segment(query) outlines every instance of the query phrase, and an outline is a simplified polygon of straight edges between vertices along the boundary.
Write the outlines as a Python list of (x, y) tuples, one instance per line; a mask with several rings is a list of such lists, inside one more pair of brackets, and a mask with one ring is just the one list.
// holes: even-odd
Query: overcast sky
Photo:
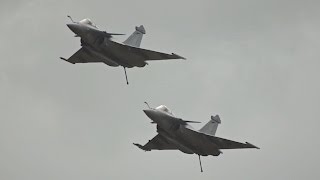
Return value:
[[(320, 19), (320, 1), (276, 0), (241, 0), (175, 1), (167, 0), (149, 1), (98, 0), (84, 1), (43, 1), (39, 0), (17, 1), (1, 0), (0, 5), (1, 30), (0, 35), (0, 141), (0, 179), (11, 180), (59, 180), (152, 179), (156, 180), (171, 179), (264, 179), (319, 179), (320, 152), (319, 130), (320, 94)], [(175, 115), (188, 120), (207, 122), (211, 115), (219, 114), (222, 122), (217, 131), (217, 136), (243, 142), (247, 141), (259, 146), (261, 150), (226, 150), (218, 157), (202, 157), (204, 173), (200, 173), (197, 156), (184, 154), (178, 151), (157, 151), (145, 152), (132, 145), (133, 141), (144, 144), (156, 134), (156, 129), (142, 111), (145, 107), (144, 100), (154, 107), (163, 104), (167, 105)], [(101, 29), (117, 33), (127, 33), (126, 37), (117, 37), (113, 40), (122, 42), (133, 31), (135, 26), (143, 24), (147, 31), (141, 47), (169, 53), (173, 52), (186, 57), (186, 61), (179, 60), (151, 62), (144, 68), (127, 69), (130, 86), (126, 85), (123, 69), (110, 67), (102, 64), (81, 64), (73, 65), (59, 59), (60, 55), (67, 58), (79, 49), (81, 43), (66, 26), (68, 13), (77, 21), (89, 16)], [(194, 128), (201, 128), (201, 124), (196, 124)]]

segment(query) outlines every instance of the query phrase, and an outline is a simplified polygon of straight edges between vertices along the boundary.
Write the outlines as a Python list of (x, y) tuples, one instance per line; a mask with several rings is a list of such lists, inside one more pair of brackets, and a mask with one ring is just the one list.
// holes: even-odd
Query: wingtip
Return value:
[(181, 59), (186, 60), (186, 58), (174, 53), (171, 54), (174, 55), (177, 59)]
[(246, 142), (246, 144), (253, 148), (260, 149), (260, 148), (248, 142)]
[(143, 146), (137, 143), (134, 143), (132, 144), (140, 148), (141, 150), (142, 147)]
[(145, 151), (151, 151), (147, 149), (146, 149), (141, 145), (137, 143), (133, 143), (133, 145), (137, 146), (139, 148)]
[(68, 61), (68, 59), (61, 57), (60, 58), (60, 59), (70, 63), (72, 64), (76, 64), (73, 62)]

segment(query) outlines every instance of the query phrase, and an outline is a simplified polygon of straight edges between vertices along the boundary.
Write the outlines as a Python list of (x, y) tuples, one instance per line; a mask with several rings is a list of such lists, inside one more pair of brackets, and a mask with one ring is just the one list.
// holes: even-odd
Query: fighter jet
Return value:
[(61, 57), (59, 58), (73, 64), (80, 63), (96, 63), (101, 62), (113, 67), (121, 66), (124, 68), (127, 85), (128, 81), (126, 70), (126, 68), (139, 67), (143, 67), (148, 64), (146, 61), (160, 60), (175, 59), (185, 59), (185, 58), (176, 54), (167, 54), (159, 52), (139, 48), (142, 40), (143, 35), (146, 33), (145, 29), (143, 25), (136, 27), (134, 32), (122, 43), (116, 42), (111, 39), (115, 35), (123, 35), (125, 34), (113, 33), (109, 33), (105, 31), (99, 29), (91, 20), (87, 18), (82, 20), (78, 22), (73, 21), (71, 17), (68, 16), (73, 23), (67, 24), (67, 25), (70, 30), (75, 33), (75, 37), (81, 37), (81, 48), (74, 54), (68, 59)]
[(253, 148), (260, 149), (254, 145), (247, 142), (243, 143), (233, 141), (215, 136), (216, 131), (218, 126), (221, 122), (219, 115), (211, 116), (211, 120), (207, 123), (198, 131), (193, 129), (188, 123), (200, 123), (196, 121), (188, 121), (174, 116), (172, 112), (164, 105), (161, 105), (156, 108), (152, 108), (146, 103), (150, 109), (143, 110), (146, 115), (151, 119), (153, 123), (157, 125), (157, 135), (147, 143), (145, 145), (141, 145), (136, 143), (132, 143), (144, 151), (159, 150), (179, 150), (184, 153), (191, 154), (197, 154), (199, 158), (200, 168), (201, 172), (203, 172), (201, 162), (200, 156), (217, 156), (221, 154), (223, 149), (232, 149)]

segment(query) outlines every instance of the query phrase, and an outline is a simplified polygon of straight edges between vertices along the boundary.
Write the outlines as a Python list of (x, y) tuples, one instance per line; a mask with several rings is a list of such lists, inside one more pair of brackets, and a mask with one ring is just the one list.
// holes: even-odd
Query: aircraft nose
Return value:
[(155, 119), (155, 111), (150, 109), (145, 109), (147, 110), (143, 110), (143, 111), (150, 119), (154, 121)]
[(67, 24), (68, 28), (73, 32), (78, 35), (82, 34), (81, 33), (81, 29), (80, 25), (76, 24)]

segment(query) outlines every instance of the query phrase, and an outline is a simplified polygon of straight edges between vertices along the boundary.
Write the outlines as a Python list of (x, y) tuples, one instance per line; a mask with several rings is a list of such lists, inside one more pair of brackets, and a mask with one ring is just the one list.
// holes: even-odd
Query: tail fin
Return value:
[(136, 26), (135, 30), (136, 28), (135, 32), (134, 32), (122, 43), (124, 44), (135, 47), (140, 47), (141, 42), (142, 40), (143, 34), (147, 33), (146, 32), (143, 26), (144, 25), (142, 25), (138, 27)]
[(221, 122), (219, 115), (215, 115), (217, 116), (211, 116), (211, 120), (200, 129), (199, 131), (203, 133), (211, 135), (215, 135), (215, 134), (217, 130), (218, 124), (222, 123)]

